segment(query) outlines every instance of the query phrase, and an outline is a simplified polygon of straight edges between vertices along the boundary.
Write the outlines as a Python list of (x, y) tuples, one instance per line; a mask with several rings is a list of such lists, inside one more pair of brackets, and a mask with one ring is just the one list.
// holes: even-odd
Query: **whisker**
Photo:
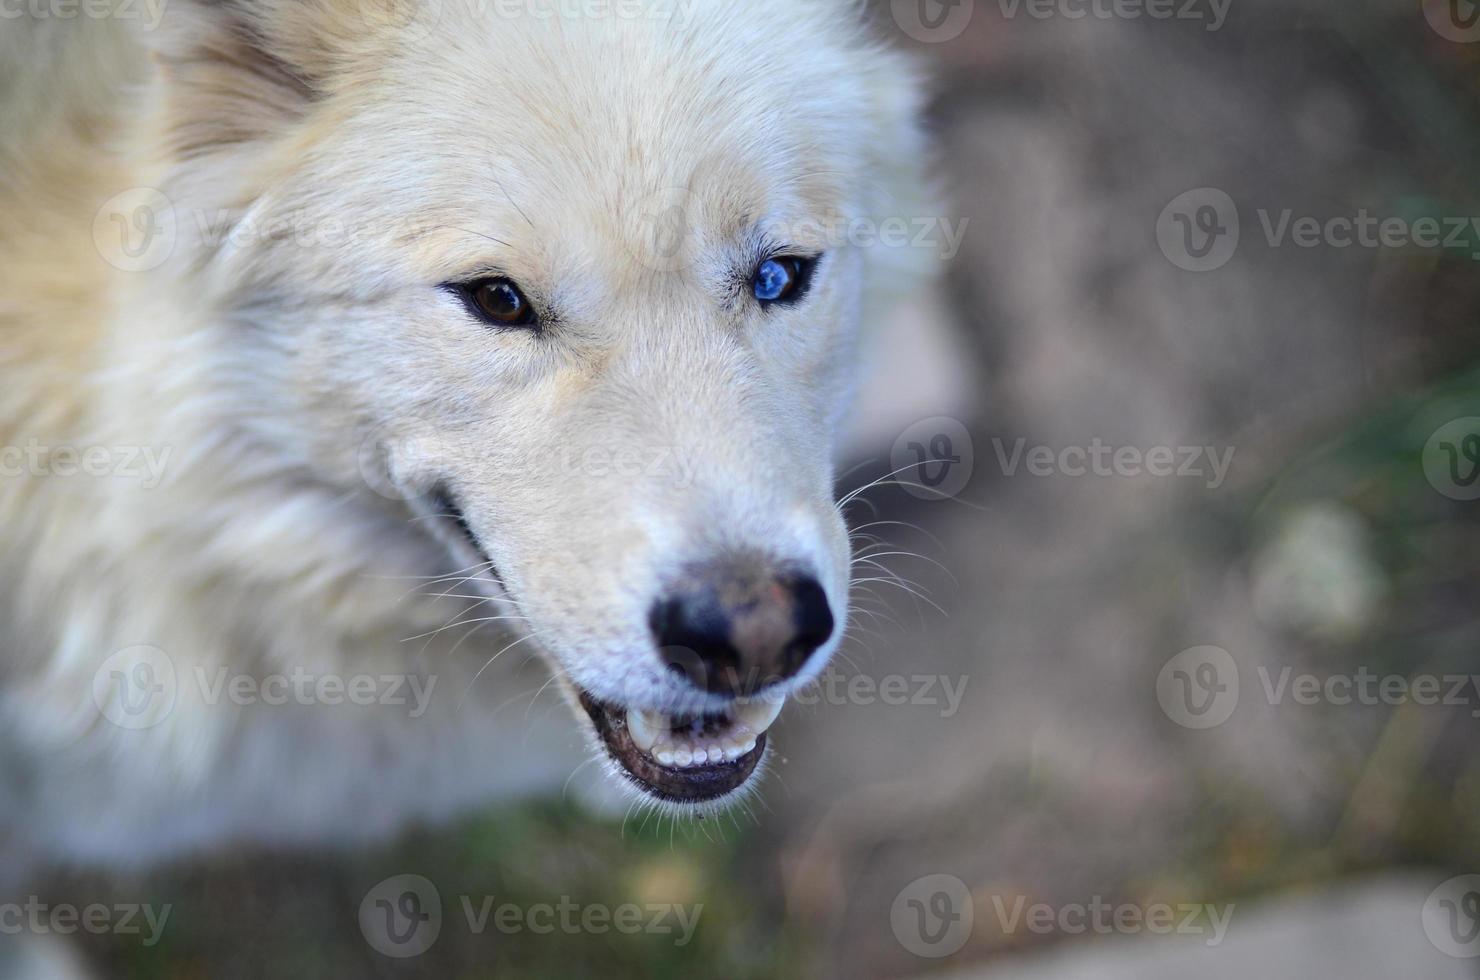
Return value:
[(839, 500), (835, 506), (841, 511), (862, 494), (881, 485), (891, 485), (918, 489), (935, 495), (935, 499), (943, 499), (952, 500), (985, 512), (988, 508), (948, 493), (917, 483), (892, 479), (896, 475), (918, 467), (920, 463), (912, 463), (882, 476), (867, 484), (852, 491)]
[(442, 592), (440, 593), (417, 593), (430, 598), (457, 598), (473, 600), (477, 600), (479, 604), (495, 602), (517, 604), (512, 598), (450, 592)]
[(547, 689), (563, 676), (563, 671), (559, 673), (553, 672), (551, 676), (534, 694), (526, 710), (524, 718), (527, 722), (531, 710), (543, 692)]
[(600, 756), (594, 756), (577, 765), (564, 782), (560, 797), (563, 802), (566, 799), (571, 782), (582, 770), (591, 765), (600, 761)]
[(855, 559), (855, 563), (866, 560), (872, 562), (879, 558), (894, 557), (908, 557), (926, 562), (938, 568), (948, 576), (956, 586), (960, 585), (959, 581), (947, 566), (936, 560), (913, 552), (903, 551), (893, 551), (889, 552), (875, 552), (859, 556)]
[(435, 636), (447, 630), (462, 626), (503, 621), (518, 621), (529, 622), (528, 617), (520, 616), (497, 616), (451, 622), (430, 632), (407, 638), (401, 641), (403, 643)]
[(926, 537), (944, 552), (948, 550), (938, 537), (921, 526), (910, 522), (895, 520), (879, 520), (854, 528), (855, 532), (864, 531), (874, 527), (887, 526), (899, 526), (918, 532)]
[(907, 578), (870, 557), (861, 559), (857, 563), (870, 566), (885, 574), (895, 581), (904, 583), (920, 589), (928, 594), (929, 589), (921, 583)]
[(539, 636), (549, 634), (549, 629), (528, 634), (507, 645), (491, 657), (478, 671), (469, 683), (455, 710), (459, 710), (483, 672), (507, 651)]
[(863, 582), (876, 582), (892, 585), (930, 605), (944, 616), (950, 615), (944, 609), (928, 597), (916, 591), (901, 581), (893, 578), (873, 578), (859, 580)]
[(836, 505), (840, 509), (845, 508), (849, 502), (868, 490), (881, 485), (891, 478), (899, 474), (918, 467), (920, 463), (912, 463), (896, 469), (879, 477), (867, 484), (852, 491), (839, 500)]
[(408, 576), (388, 576), (365, 573), (362, 577), (377, 580), (400, 581), (436, 581), (455, 577), (466, 572), (485, 567), (492, 564), (492, 562), (482, 562), (466, 568), (438, 575)]

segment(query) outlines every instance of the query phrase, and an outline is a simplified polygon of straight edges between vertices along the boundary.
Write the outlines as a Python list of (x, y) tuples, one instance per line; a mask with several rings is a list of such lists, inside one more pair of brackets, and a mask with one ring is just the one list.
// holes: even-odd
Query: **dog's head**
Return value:
[(363, 489), (365, 479), (419, 513), (552, 662), (622, 773), (652, 797), (694, 805), (730, 796), (752, 777), (782, 699), (825, 664), (843, 634), (849, 587), (850, 543), (834, 501), (833, 439), (845, 411), (860, 320), (905, 270), (850, 233), (887, 214), (906, 214), (918, 161), (910, 80), (895, 56), (870, 43), (846, 0), (656, 1), (594, 5), (468, 0), (241, 2), (188, 5), (161, 46), (169, 95), (163, 126), (175, 170), (167, 187), (196, 260), (191, 280), (261, 354), (263, 400), (293, 406), (294, 420), (271, 433), (323, 478)]

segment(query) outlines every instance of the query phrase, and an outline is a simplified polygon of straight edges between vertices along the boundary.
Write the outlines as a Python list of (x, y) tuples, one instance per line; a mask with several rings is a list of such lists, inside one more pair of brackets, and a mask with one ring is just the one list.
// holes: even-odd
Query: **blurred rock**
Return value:
[(1371, 535), (1358, 513), (1333, 501), (1311, 504), (1287, 516), (1277, 534), (1256, 558), (1253, 572), (1255, 609), (1261, 620), (1270, 626), (1295, 629), (1329, 640), (1352, 640), (1373, 622), (1386, 590), (1385, 575), (1374, 555)]

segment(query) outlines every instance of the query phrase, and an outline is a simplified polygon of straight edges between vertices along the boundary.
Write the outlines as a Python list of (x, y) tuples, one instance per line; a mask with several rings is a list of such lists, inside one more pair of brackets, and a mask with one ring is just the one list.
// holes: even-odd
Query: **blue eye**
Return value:
[(805, 292), (815, 260), (790, 257), (779, 257), (766, 260), (757, 267), (752, 278), (752, 291), (756, 299), (765, 305), (795, 301)]

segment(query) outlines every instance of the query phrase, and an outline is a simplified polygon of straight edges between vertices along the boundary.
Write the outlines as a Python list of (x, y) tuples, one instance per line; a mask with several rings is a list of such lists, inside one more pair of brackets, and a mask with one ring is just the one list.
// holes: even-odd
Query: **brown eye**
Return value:
[(514, 283), (504, 278), (492, 278), (471, 283), (461, 288), (471, 311), (490, 325), (501, 327), (525, 327), (537, 325), (537, 318), (534, 306)]

